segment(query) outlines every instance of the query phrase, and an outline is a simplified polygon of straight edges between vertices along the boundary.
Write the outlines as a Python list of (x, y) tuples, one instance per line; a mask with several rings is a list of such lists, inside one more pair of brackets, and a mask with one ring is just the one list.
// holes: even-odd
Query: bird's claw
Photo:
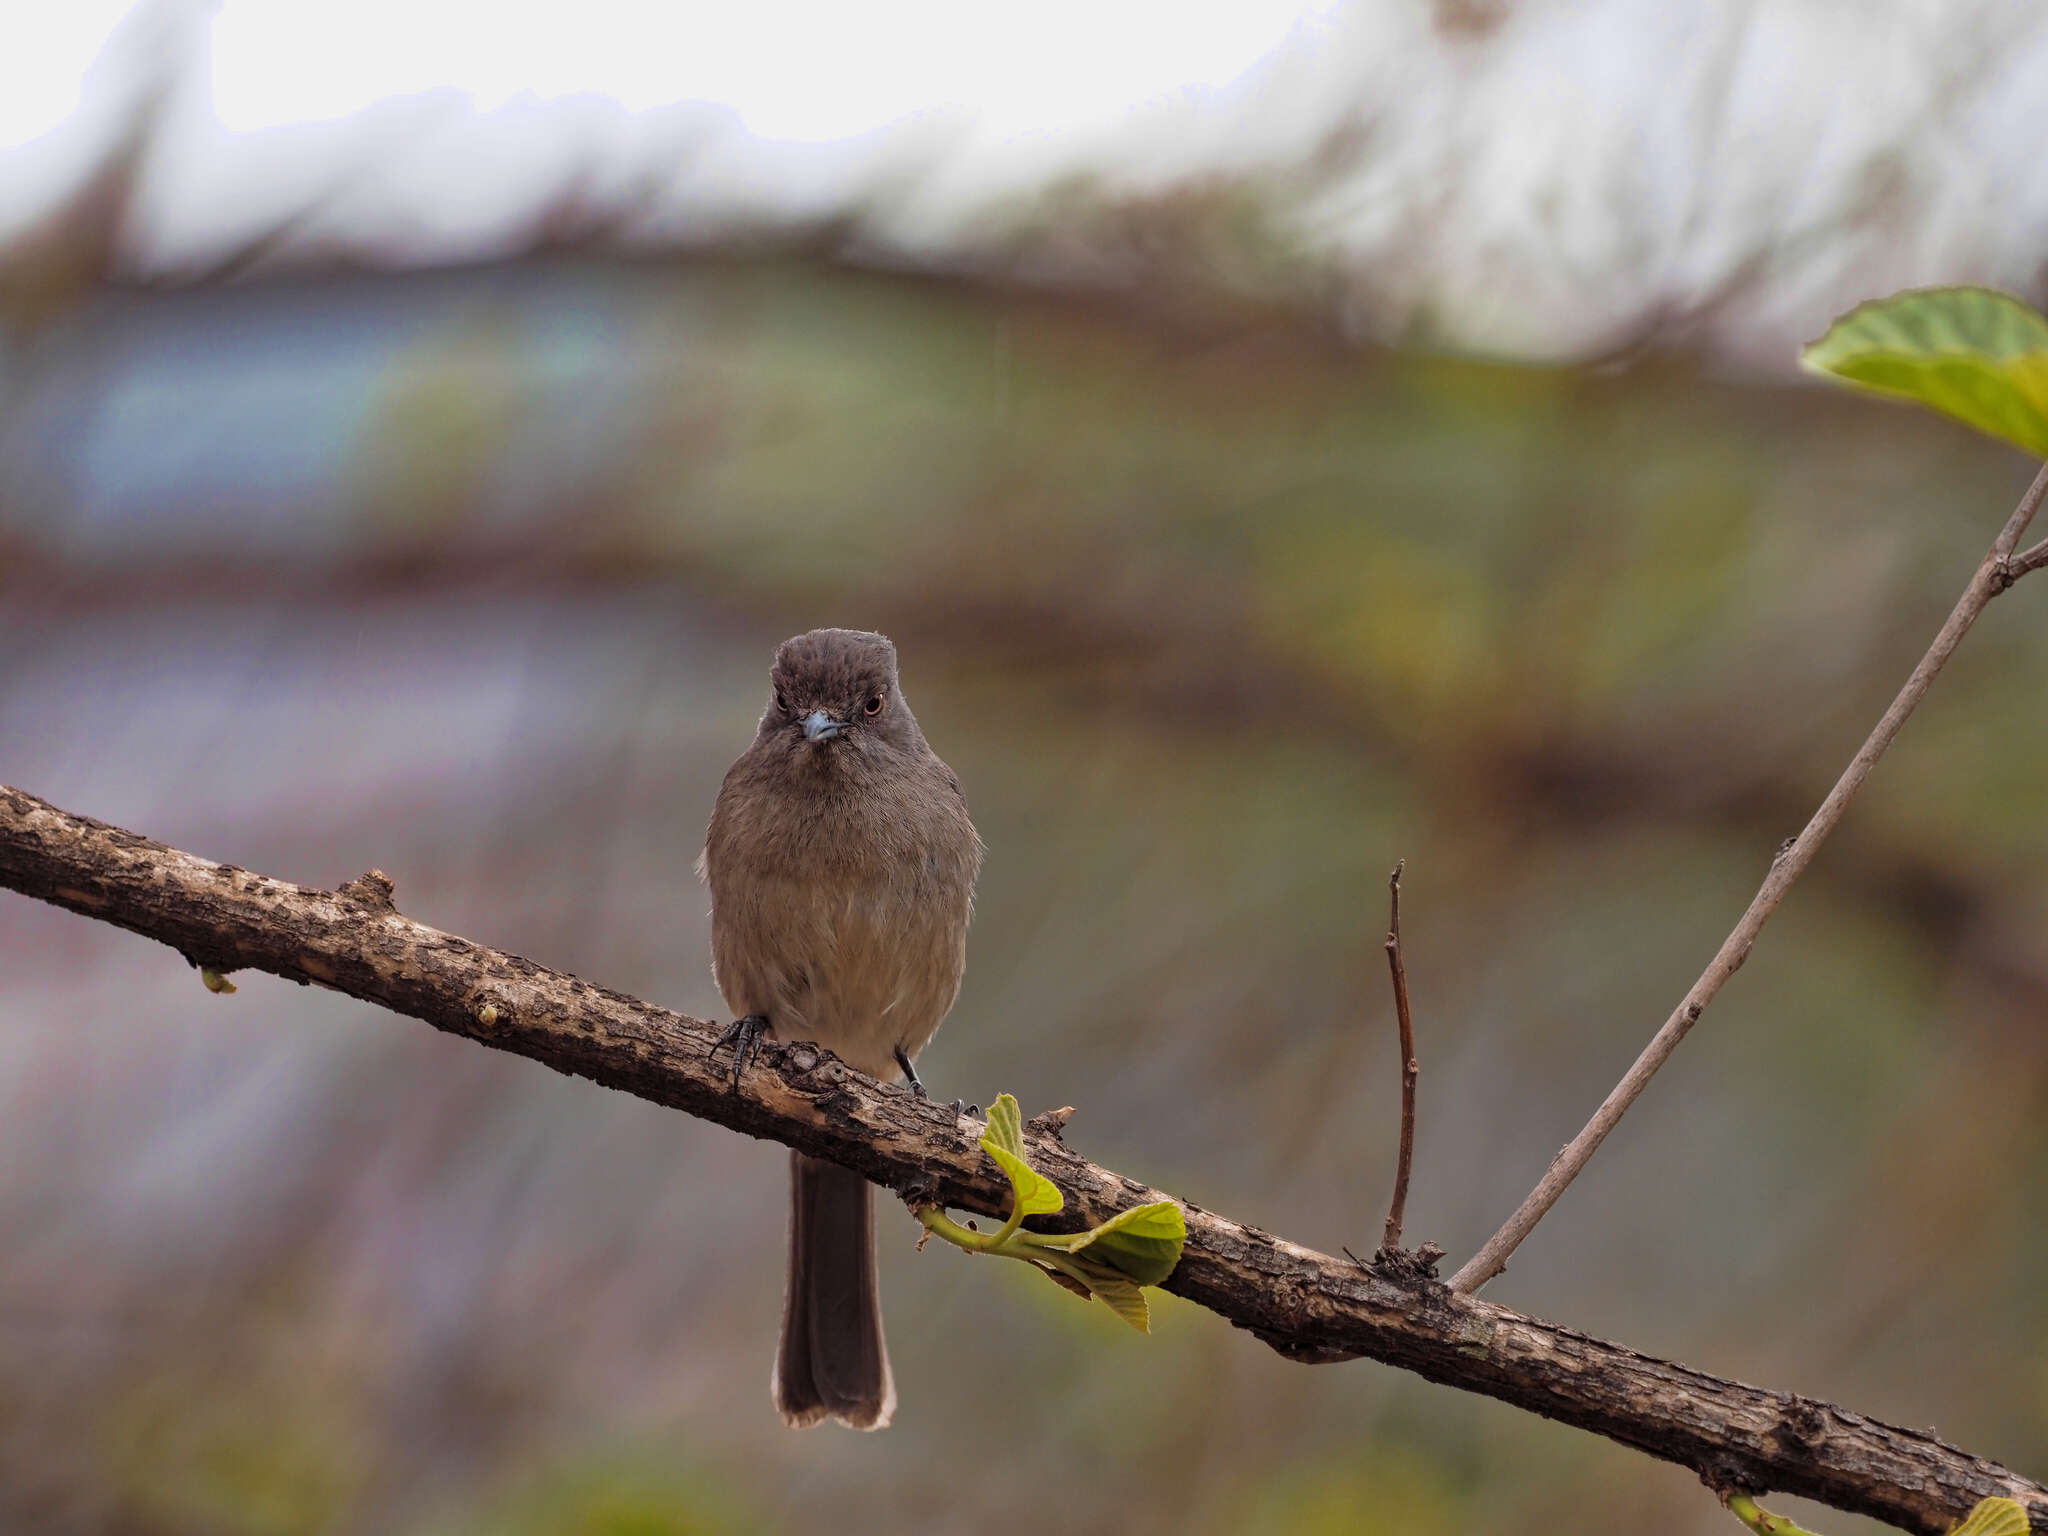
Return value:
[[(901, 1047), (897, 1047), (894, 1052), (895, 1058), (903, 1073), (910, 1090), (917, 1099), (929, 1099), (928, 1091), (916, 1073), (911, 1061)], [(957, 1118), (963, 1114), (978, 1116), (980, 1111), (978, 1106), (966, 1104), (964, 1100), (956, 1098), (950, 1107)]]
[(715, 1058), (719, 1050), (729, 1045), (733, 1047), (733, 1061), (730, 1084), (733, 1092), (737, 1092), (742, 1072), (758, 1051), (761, 1038), (769, 1028), (768, 1016), (756, 1013), (734, 1019), (711, 1049), (710, 1056)]
[(923, 1099), (928, 1097), (927, 1090), (919, 1078), (910, 1059), (899, 1045), (894, 1050), (895, 1059), (902, 1071), (909, 1087), (915, 1097)]

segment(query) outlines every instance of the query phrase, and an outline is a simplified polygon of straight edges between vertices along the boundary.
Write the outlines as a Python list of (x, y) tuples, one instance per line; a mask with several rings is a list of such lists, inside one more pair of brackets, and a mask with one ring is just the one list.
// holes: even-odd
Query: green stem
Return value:
[(1019, 1244), (1036, 1247), (1042, 1246), (1056, 1248), (1063, 1252), (1076, 1235), (1072, 1233), (1044, 1233), (1029, 1231), (1021, 1231), (1016, 1234), (1016, 1240)]
[[(986, 1252), (994, 1246), (989, 1235), (972, 1231), (950, 1220), (939, 1207), (922, 1207), (917, 1212), (917, 1217), (927, 1230), (954, 1245), (970, 1252)], [(1012, 1229), (1006, 1226), (1005, 1232)]]
[(990, 1252), (1003, 1249), (1018, 1231), (1023, 1217), (1023, 1202), (1013, 1197), (1011, 1212), (1005, 1224), (994, 1236), (987, 1246)]
[(985, 1234), (970, 1230), (953, 1221), (937, 1206), (918, 1209), (917, 1217), (929, 1232), (966, 1251), (988, 1253), (1054, 1268), (1085, 1284), (1087, 1276), (1083, 1265), (1056, 1245), (1066, 1243), (1072, 1235), (1034, 1233), (1018, 1230), (1021, 1217), (1015, 1214), (997, 1233)]
[(1017, 1253), (1013, 1247), (1007, 1255), (1056, 1269), (1084, 1285), (1088, 1284), (1087, 1273), (1079, 1261), (1057, 1250), (1038, 1248), (1029, 1254)]

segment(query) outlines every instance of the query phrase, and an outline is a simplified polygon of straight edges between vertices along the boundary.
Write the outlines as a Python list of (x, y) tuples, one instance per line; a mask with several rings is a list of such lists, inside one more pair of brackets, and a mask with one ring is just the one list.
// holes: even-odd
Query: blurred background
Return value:
[[(1069, 1143), (1129, 1174), (1324, 1250), (1374, 1245), (1392, 1173), (1399, 1065), (1380, 940), (1397, 857), (1423, 1070), (1410, 1234), (1464, 1258), (1514, 1204), (1677, 1000), (1927, 642), (2030, 470), (1950, 424), (1801, 383), (1790, 361), (1840, 308), (1913, 283), (1981, 281), (2048, 298), (2048, 18), (2025, 2), (1401, 0), (1199, 8), (1165, 4), (652, 6), (75, 0), (11, 15), (0, 61), (0, 780), (208, 856), (326, 887), (378, 865), (416, 918), (702, 1016), (719, 1016), (693, 859), (721, 773), (752, 733), (776, 641), (821, 623), (888, 631), (922, 723), (962, 778), (989, 850), (962, 998), (921, 1066), (939, 1095), (1079, 1106)], [(1169, 1297), (1148, 1340), (1026, 1275), (914, 1246), (915, 1223), (884, 1204), (883, 1277), (902, 1408), (884, 1436), (784, 1432), (767, 1401), (783, 1259), (783, 1153), (352, 1002), (251, 974), (220, 998), (161, 947), (0, 892), (0, 1528), (41, 1533), (1390, 1532), (1733, 1529), (1688, 1473), (1369, 1362), (1303, 1368)], [(2047, 1471), (2048, 969), (2048, 586), (1995, 605), (1702, 1028), (1488, 1295), (1641, 1349), (1922, 1427), (2038, 1476)]]

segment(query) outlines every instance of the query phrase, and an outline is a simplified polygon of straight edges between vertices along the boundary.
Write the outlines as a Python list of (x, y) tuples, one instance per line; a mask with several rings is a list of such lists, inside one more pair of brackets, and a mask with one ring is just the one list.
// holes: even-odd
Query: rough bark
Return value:
[[(333, 891), (310, 888), (189, 855), (0, 785), (0, 885), (166, 943), (195, 965), (224, 973), (248, 968), (334, 989), (482, 1043), (854, 1169), (898, 1193), (998, 1217), (1006, 1210), (1006, 1181), (977, 1147), (981, 1124), (898, 1088), (877, 1084), (809, 1045), (766, 1048), (734, 1092), (723, 1060), (710, 1058), (716, 1027), (417, 923), (395, 911), (390, 883), (374, 871)], [(2006, 1495), (2028, 1505), (2034, 1530), (2048, 1530), (2048, 1488), (1918, 1431), (1880, 1423), (1831, 1404), (1726, 1380), (1449, 1291), (1406, 1256), (1369, 1267), (1314, 1251), (1184, 1202), (1189, 1241), (1167, 1288), (1249, 1331), (1292, 1360), (1327, 1362), (1366, 1356), (1599, 1434), (1695, 1471), (1717, 1492), (1797, 1493), (1916, 1532), (1942, 1532), (1983, 1496)], [(1054, 1118), (1041, 1117), (1032, 1130), (1030, 1157), (1068, 1196), (1066, 1220), (1087, 1224), (1163, 1194), (1067, 1151)]]

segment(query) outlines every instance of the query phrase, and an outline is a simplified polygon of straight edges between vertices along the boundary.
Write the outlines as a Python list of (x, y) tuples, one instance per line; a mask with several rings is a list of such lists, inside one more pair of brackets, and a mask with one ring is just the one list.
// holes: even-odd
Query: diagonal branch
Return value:
[[(2048, 491), (2048, 464), (2043, 464), (1926, 653), (1803, 830), (1780, 849), (1755, 897), (1706, 969), (1581, 1131), (1560, 1151), (1540, 1181), (1513, 1214), (1449, 1282), (1454, 1290), (1468, 1295), (1502, 1272), (1510, 1255), (1570, 1185), (1731, 976), (1741, 967), (1761, 930), (1845, 812), (1851, 800), (1988, 603), (2034, 565), (2014, 560), (2013, 552)], [(2030, 561), (2046, 544), (2021, 557)]]
[[(981, 1125), (899, 1088), (877, 1084), (807, 1044), (768, 1047), (735, 1092), (710, 1054), (713, 1026), (414, 922), (394, 909), (389, 882), (367, 875), (335, 891), (308, 888), (196, 857), (65, 811), (24, 792), (0, 786), (0, 885), (163, 942), (208, 971), (255, 969), (331, 989), (424, 1020), (436, 1027), (851, 1168), (905, 1195), (999, 1217), (1009, 1206), (1009, 1183), (976, 1144)], [(1925, 1534), (1944, 1531), (1979, 1499), (2000, 1494), (2028, 1503), (2037, 1529), (2048, 1530), (2048, 1488), (1917, 1431), (1887, 1425), (1824, 1402), (1752, 1387), (1648, 1356), (1457, 1293), (1401, 1264), (1358, 1267), (1183, 1202), (1189, 1232), (1181, 1263), (1165, 1287), (1249, 1331), (1289, 1358), (1316, 1364), (1365, 1356), (1565, 1422), (1691, 1469), (1720, 1493), (1793, 1492)], [(1066, 1221), (1088, 1225), (1164, 1195), (1070, 1153), (1043, 1116), (1029, 1141), (1030, 1161), (1067, 1195)]]

